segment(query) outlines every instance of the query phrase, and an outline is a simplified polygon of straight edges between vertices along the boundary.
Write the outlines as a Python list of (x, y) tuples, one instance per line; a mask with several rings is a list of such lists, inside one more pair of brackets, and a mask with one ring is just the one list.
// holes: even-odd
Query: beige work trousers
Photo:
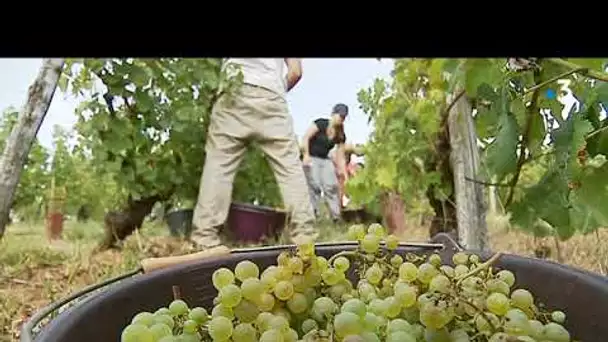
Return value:
[(293, 126), (293, 122), (285, 99), (272, 91), (252, 85), (244, 84), (237, 93), (230, 96), (222, 96), (216, 103), (212, 111), (207, 135), (206, 150), (206, 158), (200, 184), (198, 199), (193, 216), (194, 229), (191, 238), (200, 248), (209, 248), (221, 244), (217, 230), (226, 221), (230, 206), (234, 179), (246, 151), (248, 141), (256, 142), (267, 157), (281, 191), (287, 210), (291, 212), (291, 226), (289, 230), (291, 240), (296, 244), (310, 239), (315, 240), (318, 236), (313, 226), (314, 217), (305, 177), (299, 157), (299, 148)]

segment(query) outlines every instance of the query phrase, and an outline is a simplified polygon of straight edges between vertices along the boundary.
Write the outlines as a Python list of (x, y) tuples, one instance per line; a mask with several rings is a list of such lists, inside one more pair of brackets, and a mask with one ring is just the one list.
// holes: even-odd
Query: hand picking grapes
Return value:
[[(427, 256), (395, 253), (400, 241), (395, 236), (387, 234), (380, 224), (372, 224), (367, 228), (362, 225), (352, 225), (349, 230), (350, 238), (359, 242), (357, 250), (340, 252), (329, 259), (315, 255), (314, 244), (301, 244), (293, 251), (282, 252), (277, 259), (277, 264), (262, 270), (252, 261), (242, 261), (233, 269), (219, 268), (212, 275), (213, 286), (218, 290), (213, 308), (189, 308), (187, 303), (178, 299), (153, 313), (143, 312), (136, 315), (122, 333), (121, 342), (193, 342), (202, 341), (263, 342), (458, 342), (571, 342), (571, 336), (563, 325), (567, 317), (562, 311), (544, 312), (528, 290), (515, 287), (515, 275), (509, 270), (495, 270), (492, 266), (498, 254), (484, 262), (477, 255), (460, 252), (453, 255), (453, 266), (443, 264), (438, 253)], [(360, 280), (353, 284), (346, 275), (353, 270)]]

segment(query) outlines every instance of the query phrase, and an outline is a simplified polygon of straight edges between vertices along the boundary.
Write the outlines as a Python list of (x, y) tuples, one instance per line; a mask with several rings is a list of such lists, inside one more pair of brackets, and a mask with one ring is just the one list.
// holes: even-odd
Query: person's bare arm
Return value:
[(344, 143), (342, 143), (337, 145), (335, 157), (338, 170), (337, 170), (339, 175), (343, 177), (346, 177), (346, 148)]
[(303, 73), (301, 59), (297, 58), (284, 58), (287, 65), (287, 91), (289, 91), (299, 82), (301, 78)]
[(309, 157), (309, 144), (310, 140), (319, 130), (317, 126), (318, 125), (312, 124), (308, 129), (304, 135), (302, 139), (302, 153), (304, 157)]

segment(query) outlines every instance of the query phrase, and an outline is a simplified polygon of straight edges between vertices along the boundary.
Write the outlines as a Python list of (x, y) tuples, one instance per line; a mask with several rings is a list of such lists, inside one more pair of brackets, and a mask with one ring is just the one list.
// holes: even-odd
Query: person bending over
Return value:
[[(242, 72), (244, 85), (235, 93), (218, 99), (213, 108), (207, 135), (205, 164), (201, 178), (198, 199), (193, 216), (194, 229), (191, 239), (199, 249), (216, 247), (222, 245), (217, 229), (225, 223), (232, 200), (233, 180), (246, 151), (247, 143), (251, 141), (256, 142), (267, 157), (279, 185), (286, 207), (291, 213), (291, 223), (290, 236), (292, 242), (297, 244), (314, 241), (318, 235), (313, 228), (314, 216), (307, 188), (306, 180), (299, 158), (299, 149), (285, 95), (298, 83), (302, 76), (301, 60), (293, 58), (230, 58), (226, 62), (238, 66)], [(285, 65), (288, 73), (285, 79)]]
[[(302, 143), (303, 152), (302, 161), (308, 181), (310, 195), (316, 218), (320, 215), (320, 208), (321, 196), (324, 196), (329, 207), (331, 216), (334, 221), (338, 221), (341, 217), (341, 209), (339, 191), (339, 179), (346, 177), (346, 167), (344, 154), (344, 146), (346, 139), (343, 125), (348, 113), (348, 107), (341, 103), (334, 106), (330, 118), (320, 118), (315, 120), (304, 135)], [(336, 148), (336, 168), (329, 154), (334, 147)]]

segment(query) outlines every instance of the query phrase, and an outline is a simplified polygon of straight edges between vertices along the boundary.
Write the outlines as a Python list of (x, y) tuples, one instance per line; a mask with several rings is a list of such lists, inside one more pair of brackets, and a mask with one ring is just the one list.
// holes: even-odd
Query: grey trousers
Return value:
[(320, 209), (321, 197), (324, 196), (328, 205), (332, 219), (338, 219), (341, 217), (341, 213), (339, 193), (339, 187), (334, 165), (331, 159), (326, 159), (315, 157), (311, 157), (311, 166), (304, 166), (305, 173), (307, 178), (312, 205), (316, 216), (318, 218), (320, 214)]

